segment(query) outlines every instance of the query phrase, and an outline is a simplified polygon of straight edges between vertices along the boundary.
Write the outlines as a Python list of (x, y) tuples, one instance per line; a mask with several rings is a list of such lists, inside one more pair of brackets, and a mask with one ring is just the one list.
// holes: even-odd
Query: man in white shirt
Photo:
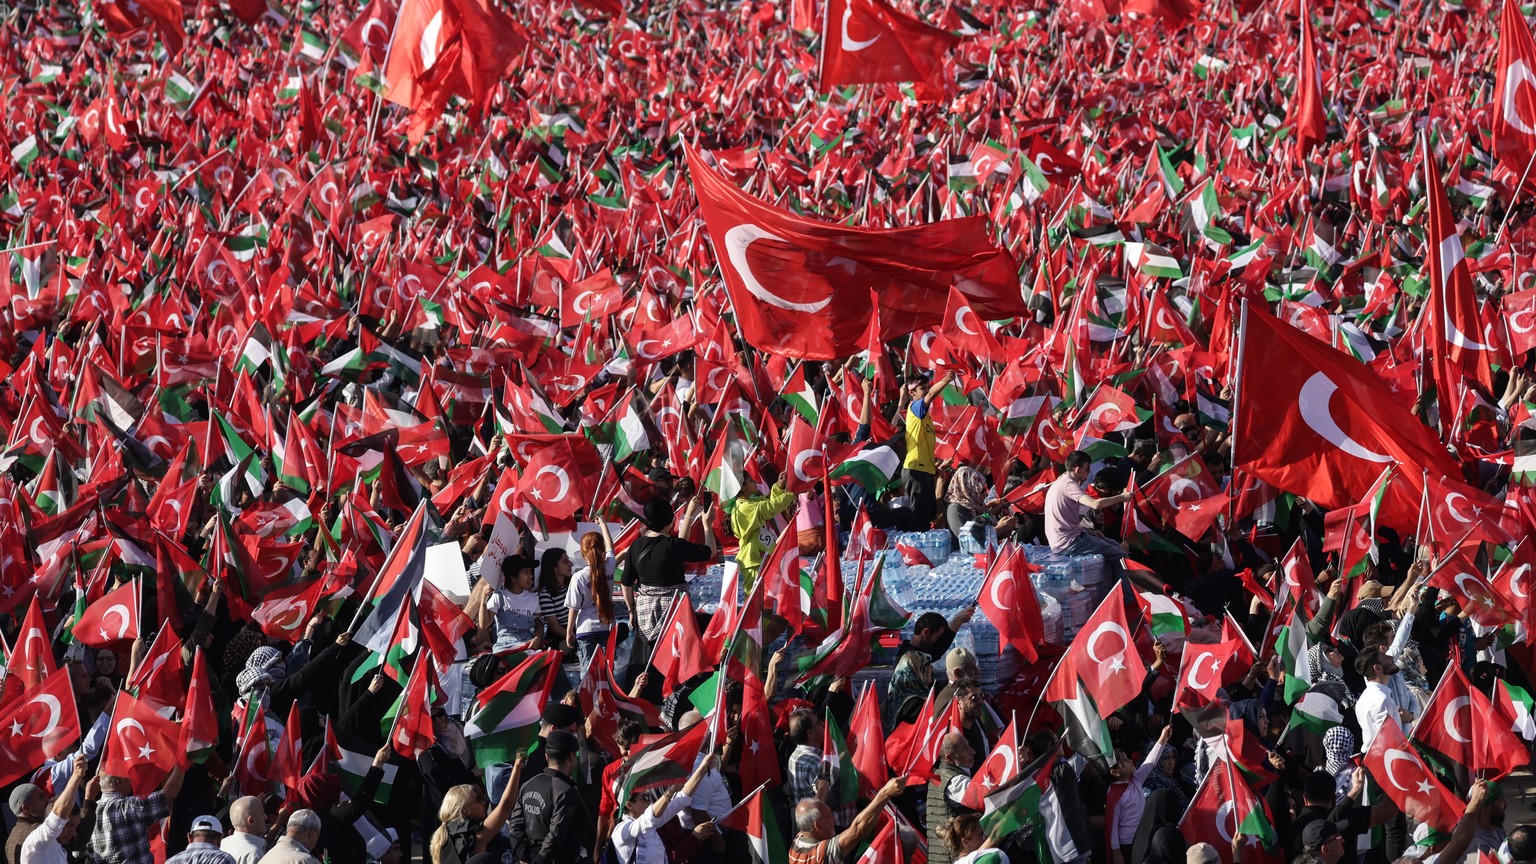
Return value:
[(257, 864), (267, 851), (266, 834), (266, 817), (260, 799), (254, 796), (245, 796), (234, 801), (230, 807), (231, 832), (220, 841), (219, 848), (235, 859), (236, 864)]
[[(87, 761), (83, 755), (75, 755), (73, 762), (73, 769), (68, 781), (41, 825), (34, 829), (20, 847), (19, 864), (66, 864), (69, 860), (64, 846), (73, 840), (78, 819), (74, 817), (75, 801), (85, 775)], [(34, 804), (46, 801), (40, 789), (32, 785), (29, 796)]]
[(1053, 552), (1063, 555), (1087, 555), (1098, 554), (1115, 557), (1123, 557), (1125, 553), (1120, 545), (1102, 536), (1087, 532), (1080, 523), (1087, 510), (1100, 510), (1123, 503), (1128, 497), (1125, 493), (1098, 498), (1089, 495), (1083, 486), (1088, 480), (1093, 458), (1085, 451), (1074, 451), (1065, 460), (1065, 471), (1049, 486), (1044, 507), (1046, 537)]
[(1367, 680), (1363, 691), (1355, 706), (1355, 710), (1362, 735), (1361, 752), (1368, 751), (1375, 736), (1388, 717), (1406, 723), (1412, 716), (1397, 704), (1392, 695), (1390, 680), (1400, 670), (1394, 659), (1381, 647), (1371, 647), (1361, 652), (1356, 659), (1356, 669)]

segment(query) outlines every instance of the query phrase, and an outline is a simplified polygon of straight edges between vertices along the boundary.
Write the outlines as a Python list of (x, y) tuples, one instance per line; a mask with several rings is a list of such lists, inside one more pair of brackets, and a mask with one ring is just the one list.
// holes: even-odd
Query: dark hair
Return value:
[(1356, 671), (1362, 676), (1366, 678), (1372, 677), (1372, 668), (1379, 665), (1385, 665), (1384, 661), (1386, 656), (1385, 652), (1380, 646), (1370, 646), (1361, 651), (1358, 655), (1355, 662)]
[(637, 721), (629, 717), (620, 722), (615, 733), (615, 741), (622, 746), (629, 746), (636, 742), (644, 732), (644, 727)]
[(1093, 459), (1087, 452), (1079, 450), (1071, 453), (1066, 457), (1065, 466), (1068, 471), (1091, 466)]
[(1507, 836), (1508, 848), (1511, 859), (1516, 862), (1525, 862), (1536, 860), (1536, 826), (1522, 825), (1511, 830)]
[(926, 630), (941, 630), (947, 627), (947, 621), (944, 616), (936, 612), (926, 612), (917, 617), (914, 623), (914, 632)]
[(1303, 787), (1303, 796), (1306, 803), (1312, 804), (1332, 806), (1336, 796), (1336, 782), (1334, 776), (1323, 770), (1315, 770), (1306, 776)]
[(792, 712), (789, 718), (789, 737), (794, 744), (810, 744), (810, 734), (817, 716), (810, 708), (800, 708)]
[(1363, 631), (1362, 638), (1366, 645), (1370, 646), (1385, 647), (1391, 644), (1395, 634), (1393, 624), (1387, 621), (1379, 621), (1370, 625)]
[(554, 588), (552, 580), (561, 560), (570, 557), (563, 547), (554, 546), (546, 549), (540, 557), (539, 572), (540, 587), (547, 593), (558, 597), (563, 601), (563, 590)]
[(520, 571), (527, 570), (535, 570), (535, 565), (533, 559), (517, 554), (512, 554), (502, 560), (500, 568), (504, 582), (515, 578)]
[(1156, 454), (1158, 448), (1156, 440), (1152, 438), (1143, 438), (1137, 440), (1132, 446), (1130, 453), (1131, 456), (1152, 456)]

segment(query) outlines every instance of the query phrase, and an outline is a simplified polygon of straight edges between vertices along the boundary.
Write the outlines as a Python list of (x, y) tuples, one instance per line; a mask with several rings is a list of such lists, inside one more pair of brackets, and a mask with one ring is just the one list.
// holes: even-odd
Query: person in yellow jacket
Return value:
[(778, 533), (772, 525), (774, 519), (795, 504), (797, 496), (784, 488), (781, 478), (776, 478), (767, 494), (755, 493), (738, 497), (723, 504), (730, 521), (731, 532), (738, 538), (739, 547), (735, 557), (741, 571), (742, 585), (749, 590), (755, 582), (757, 571)]

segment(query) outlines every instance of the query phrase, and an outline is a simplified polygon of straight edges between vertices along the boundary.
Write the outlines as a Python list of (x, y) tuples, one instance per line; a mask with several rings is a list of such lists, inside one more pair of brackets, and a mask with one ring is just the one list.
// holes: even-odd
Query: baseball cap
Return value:
[(198, 816), (192, 821), (189, 833), (193, 834), (201, 832), (205, 832), (216, 833), (222, 836), (224, 832), (223, 828), (219, 820), (214, 816), (210, 815)]
[(20, 811), (34, 792), (42, 791), (37, 785), (29, 783), (23, 783), (12, 790), (9, 797), (8, 803), (13, 814), (20, 816)]
[(550, 757), (559, 758), (577, 753), (579, 749), (579, 742), (575, 735), (569, 732), (557, 729), (549, 733), (546, 742), (546, 752)]
[(1304, 847), (1315, 849), (1319, 848), (1333, 838), (1341, 834), (1339, 827), (1333, 822), (1324, 819), (1312, 822), (1304, 829), (1302, 837)]
[(1186, 852), (1186, 864), (1218, 864), (1220, 856), (1214, 846), (1208, 843), (1200, 842), (1189, 846)]

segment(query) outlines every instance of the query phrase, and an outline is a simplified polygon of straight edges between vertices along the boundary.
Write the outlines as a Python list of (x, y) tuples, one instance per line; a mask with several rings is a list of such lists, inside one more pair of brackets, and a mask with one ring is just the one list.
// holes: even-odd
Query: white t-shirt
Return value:
[(534, 637), (540, 610), (539, 593), (531, 590), (516, 594), (503, 590), (498, 590), (487, 599), (487, 608), (495, 617), (497, 633), (496, 640), (497, 647), (531, 641)]
[[(573, 573), (566, 592), (565, 605), (575, 616), (575, 633), (578, 637), (589, 634), (606, 632), (609, 628), (600, 622), (594, 598), (590, 567), (583, 567)], [(616, 559), (612, 556), (608, 556), (605, 561), (605, 567), (610, 577), (616, 567)]]

